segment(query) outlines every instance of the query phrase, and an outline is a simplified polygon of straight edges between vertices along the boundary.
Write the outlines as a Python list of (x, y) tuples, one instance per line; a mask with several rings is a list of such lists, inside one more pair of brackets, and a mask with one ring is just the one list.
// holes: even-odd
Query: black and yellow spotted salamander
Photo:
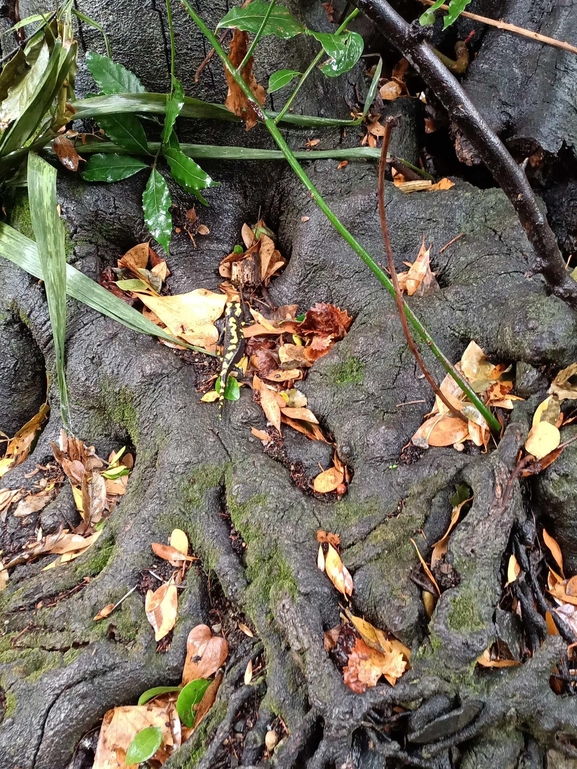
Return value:
[(245, 313), (242, 300), (227, 302), (225, 313), (225, 329), (223, 351), (223, 357), (220, 375), (219, 418), (222, 418), (222, 411), (224, 406), (226, 385), (232, 369), (236, 363), (240, 361), (244, 353), (245, 344), (245, 340), (242, 329), (245, 322)]

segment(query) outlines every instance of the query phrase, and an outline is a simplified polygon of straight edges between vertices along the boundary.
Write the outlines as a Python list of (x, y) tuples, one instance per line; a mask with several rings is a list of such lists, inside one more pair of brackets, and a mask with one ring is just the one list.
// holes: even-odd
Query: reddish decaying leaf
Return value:
[(345, 336), (353, 320), (346, 310), (342, 310), (334, 305), (323, 303), (318, 303), (308, 310), (303, 321), (299, 327), (299, 334), (304, 335), (321, 335), (330, 336), (336, 339), (340, 339)]
[(145, 600), (145, 611), (148, 620), (155, 632), (155, 640), (158, 641), (165, 637), (174, 627), (176, 623), (178, 608), (178, 598), (176, 585), (170, 582), (162, 585), (155, 591), (148, 590)]
[(180, 566), (185, 562), (189, 562), (193, 560), (192, 557), (183, 555), (180, 551), (173, 547), (162, 543), (152, 543), (151, 547), (154, 553), (159, 557), (167, 561), (172, 565), (176, 567)]
[(198, 678), (206, 678), (212, 675), (224, 664), (229, 652), (228, 642), (220, 636), (213, 636), (210, 627), (201, 624), (191, 630), (187, 640), (187, 652), (183, 675), (183, 686)]
[(340, 535), (322, 530), (318, 530), (316, 536), (317, 542), (322, 543), (327, 543), (333, 545), (336, 549), (341, 543)]
[(323, 494), (332, 492), (341, 484), (343, 483), (344, 477), (344, 473), (338, 470), (333, 466), (316, 476), (313, 482), (313, 487), (315, 492)]
[[(250, 130), (256, 124), (258, 117), (254, 107), (249, 101), (232, 76), (225, 67), (225, 74), (229, 90), (225, 105), (230, 111), (245, 120), (246, 130)], [(243, 60), (248, 50), (249, 40), (248, 33), (235, 29), (230, 46), (229, 58), (234, 67), (238, 67)], [(264, 105), (266, 98), (265, 88), (258, 84), (253, 72), (253, 59), (251, 55), (241, 74), (259, 104)]]
[(67, 136), (60, 135), (53, 140), (52, 147), (56, 155), (61, 163), (67, 170), (75, 172), (78, 170), (79, 164), (83, 159), (77, 152), (73, 143)]
[(353, 589), (353, 580), (348, 570), (344, 565), (338, 553), (333, 546), (329, 544), (327, 553), (325, 557), (325, 572), (337, 590), (347, 596), (352, 595)]
[(343, 670), (344, 683), (355, 692), (361, 694), (368, 688), (376, 686), (381, 675), (393, 686), (406, 670), (407, 664), (402, 653), (394, 650), (388, 654), (384, 654), (370, 647), (361, 639), (357, 639), (348, 659), (348, 664)]

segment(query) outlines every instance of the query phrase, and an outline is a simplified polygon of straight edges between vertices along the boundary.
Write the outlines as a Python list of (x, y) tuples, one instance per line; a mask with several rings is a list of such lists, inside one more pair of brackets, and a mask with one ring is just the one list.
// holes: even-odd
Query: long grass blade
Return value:
[(45, 285), (55, 351), (55, 361), (60, 402), (60, 411), (64, 428), (70, 433), (69, 403), (65, 369), (66, 303), (66, 263), (64, 225), (59, 215), (56, 193), (56, 169), (34, 153), (28, 153), (28, 190), (32, 225), (37, 243), (37, 250)]
[[(133, 331), (144, 334), (161, 338), (173, 343), (210, 355), (206, 350), (185, 344), (182, 340), (178, 340), (148, 320), (139, 312), (108, 291), (72, 266), (66, 264), (66, 288), (67, 294), (99, 312), (109, 317)], [(4, 257), (37, 278), (42, 279), (43, 274), (36, 243), (5, 223), (0, 222), (0, 257)]]

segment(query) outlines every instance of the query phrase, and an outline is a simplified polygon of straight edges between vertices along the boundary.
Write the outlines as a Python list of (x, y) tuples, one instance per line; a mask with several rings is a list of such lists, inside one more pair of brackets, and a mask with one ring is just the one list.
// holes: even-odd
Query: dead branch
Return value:
[(553, 293), (577, 309), (577, 283), (568, 274), (554, 235), (526, 177), (522, 170), (473, 104), (458, 81), (446, 68), (427, 44), (422, 40), (423, 32), (411, 26), (384, 0), (355, 0), (355, 5), (372, 20), (383, 34), (406, 58), (432, 90), (448, 112), (453, 122), (469, 141), (512, 203), (536, 255), (535, 269), (543, 274)]
[(466, 417), (451, 404), (447, 398), (441, 391), (434, 378), (428, 370), (411, 334), (406, 317), (404, 304), (396, 270), (387, 226), (384, 196), (385, 171), (387, 163), (387, 158), (392, 128), (397, 125), (395, 118), (388, 117), (386, 121), (379, 167), (378, 184), (378, 208), (390, 275), (395, 291), (395, 297), (402, 328), (410, 350), (423, 374), (437, 397), (441, 400), (454, 416), (466, 422)]
[[(467, 11), (462, 11), (460, 15), (472, 20), (526, 37), (540, 43), (542, 43), (568, 51), (577, 55), (577, 47), (567, 42), (546, 36), (534, 31), (526, 29), (510, 23), (475, 14)], [(436, 0), (419, 0), (424, 4), (429, 5), (433, 5)], [(449, 6), (442, 4), (439, 9), (445, 10), (449, 10)]]

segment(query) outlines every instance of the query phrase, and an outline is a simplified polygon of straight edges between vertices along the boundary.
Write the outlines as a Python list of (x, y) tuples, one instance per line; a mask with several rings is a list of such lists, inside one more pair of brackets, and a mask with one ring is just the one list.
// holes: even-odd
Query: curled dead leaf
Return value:
[(174, 627), (176, 623), (178, 608), (178, 598), (176, 585), (171, 582), (162, 585), (155, 592), (149, 590), (146, 595), (145, 602), (145, 611), (148, 620), (155, 632), (155, 640), (158, 641), (165, 637)]
[[(254, 96), (254, 104), (248, 100), (244, 93), (226, 68), (225, 73), (229, 91), (224, 105), (232, 112), (245, 121), (246, 130), (250, 130), (256, 123), (259, 117), (254, 105), (255, 104), (265, 105), (266, 93), (264, 88), (258, 84), (253, 72), (253, 58), (252, 55), (244, 67), (241, 74)], [(235, 28), (230, 47), (229, 58), (234, 67), (238, 67), (242, 62), (248, 50), (249, 40), (248, 33)]]
[(348, 570), (344, 565), (338, 553), (333, 546), (329, 544), (325, 560), (325, 572), (337, 590), (345, 596), (352, 596), (353, 588), (353, 580)]
[(316, 476), (313, 482), (313, 487), (315, 492), (323, 494), (332, 492), (340, 485), (343, 483), (344, 477), (344, 473), (338, 470), (333, 466)]
[(187, 640), (187, 653), (183, 673), (183, 686), (200, 678), (207, 678), (214, 674), (225, 662), (229, 652), (228, 642), (220, 636), (213, 636), (210, 627), (200, 624), (191, 630)]

